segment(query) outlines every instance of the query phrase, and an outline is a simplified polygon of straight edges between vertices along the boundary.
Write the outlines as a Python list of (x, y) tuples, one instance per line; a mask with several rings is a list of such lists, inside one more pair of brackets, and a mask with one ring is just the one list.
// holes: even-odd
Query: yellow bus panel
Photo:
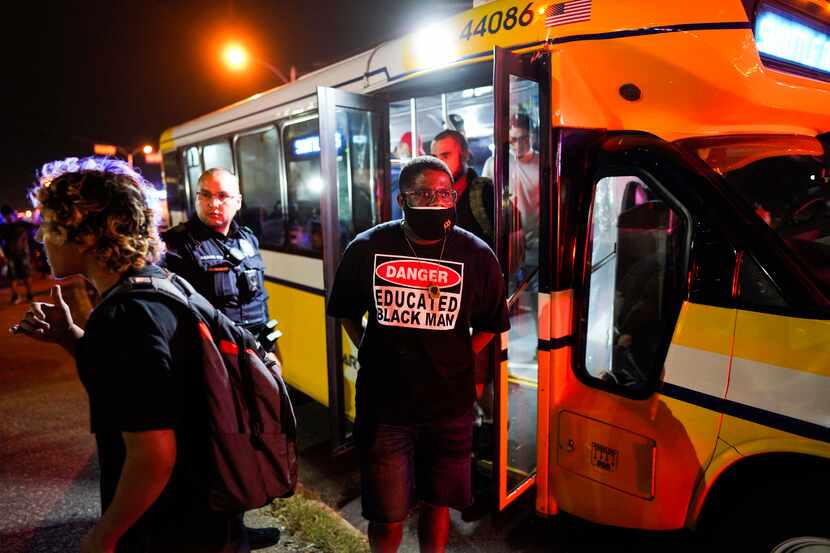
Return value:
[(269, 314), (279, 321), (278, 328), (284, 333), (278, 343), (282, 355), (283, 377), (288, 384), (323, 404), (328, 406), (328, 386), (326, 356), (325, 315), (325, 298), (321, 295), (311, 293), (271, 282), (265, 282), (266, 288), (269, 295)]

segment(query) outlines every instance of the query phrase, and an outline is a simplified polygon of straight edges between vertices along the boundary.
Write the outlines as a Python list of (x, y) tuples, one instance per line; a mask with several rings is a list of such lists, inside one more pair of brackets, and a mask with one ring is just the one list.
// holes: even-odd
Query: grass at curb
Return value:
[(368, 541), (365, 536), (343, 519), (340, 515), (302, 486), (298, 486), (297, 492), (291, 498), (276, 500), (271, 506), (270, 513), (291, 533), (301, 540), (314, 545), (316, 550), (328, 553), (369, 553)]

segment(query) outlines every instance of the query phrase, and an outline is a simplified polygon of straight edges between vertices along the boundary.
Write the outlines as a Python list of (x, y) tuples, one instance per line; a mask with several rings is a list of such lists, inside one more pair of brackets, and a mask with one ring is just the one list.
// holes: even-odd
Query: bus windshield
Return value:
[(826, 293), (830, 293), (830, 152), (827, 145), (815, 138), (799, 136), (756, 137), (721, 137), (688, 141), (697, 155), (724, 177), (729, 186), (754, 210), (755, 214), (777, 233), (792, 251), (816, 277)]

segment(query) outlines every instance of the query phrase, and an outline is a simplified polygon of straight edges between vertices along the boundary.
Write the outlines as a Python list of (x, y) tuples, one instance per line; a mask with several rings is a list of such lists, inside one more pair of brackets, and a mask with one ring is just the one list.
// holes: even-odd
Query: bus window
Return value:
[[(509, 130), (510, 152), (508, 160), (509, 178), (502, 203), (503, 219), (506, 223), (509, 273), (508, 282), (508, 294), (512, 294), (520, 285), (538, 271), (539, 261), (539, 207), (540, 159), (538, 151), (539, 107), (539, 86), (537, 82), (510, 75), (510, 115)], [(485, 163), (484, 176), (492, 177), (492, 158)], [(532, 282), (530, 292), (538, 291), (536, 285)]]
[(401, 167), (405, 163), (415, 155), (423, 153), (420, 140), (415, 141), (415, 149), (413, 151), (410, 100), (390, 103), (389, 113), (390, 129), (390, 139), (391, 195), (390, 199), (391, 207), (391, 215), (394, 220), (402, 218), (401, 210), (397, 203), (398, 185)]
[(739, 299), (742, 306), (750, 308), (755, 307), (764, 307), (783, 308), (787, 305), (777, 287), (766, 273), (752, 257), (745, 254), (742, 258), (740, 270), (740, 280)]
[(320, 254), (322, 250), (322, 232), (320, 214), (320, 199), (323, 186), (320, 163), (319, 127), (318, 118), (313, 118), (287, 123), (283, 128), (283, 146), (286, 176), (286, 214), (287, 248)]
[(830, 158), (827, 146), (815, 138), (803, 136), (746, 136), (694, 138), (685, 142), (699, 157), (724, 177), (726, 184), (785, 244), (794, 256), (802, 261), (805, 269), (810, 273), (826, 295), (830, 295), (830, 192)]
[(186, 170), (187, 183), (190, 191), (188, 211), (194, 209), (193, 202), (195, 200), (198, 184), (198, 180), (204, 170), (201, 163), (201, 159), (198, 147), (194, 146), (186, 149), (184, 153), (184, 157)]
[(468, 165), (474, 169), (478, 175), (482, 175), (486, 161), (492, 157), (494, 151), (493, 134), (493, 86), (486, 86), (454, 92), (446, 94), (448, 118), (453, 127), (464, 134), (468, 142), (470, 157)]
[(437, 134), (446, 128), (446, 126), (443, 115), (442, 96), (438, 95), (416, 98), (417, 127), (418, 139), (422, 142), (425, 153), (429, 154), (432, 140)]
[(282, 186), (278, 169), (278, 140), (277, 129), (273, 127), (266, 130), (239, 136), (236, 143), (241, 192), (243, 196), (243, 206), (239, 214), (241, 223), (251, 228), (257, 236), (262, 246), (273, 248), (281, 248), (285, 241), (285, 220), (283, 210)]
[(634, 390), (641, 390), (656, 383), (663, 361), (658, 356), (665, 332), (673, 328), (679, 310), (682, 279), (680, 267), (684, 258), (685, 225), (681, 216), (665, 203), (637, 177), (614, 176), (601, 179), (595, 186), (590, 225), (590, 266), (589, 270), (585, 367), (590, 376)]
[(236, 173), (231, 147), (229, 141), (224, 141), (204, 145), (202, 150), (205, 169), (220, 168), (228, 169), (231, 173)]
[(374, 137), (379, 136), (378, 122), (371, 112), (345, 108), (339, 108), (336, 114), (337, 136), (341, 138), (342, 144), (338, 146), (337, 164), (338, 178), (338, 216), (340, 227), (341, 248), (345, 247), (356, 234), (373, 226), (378, 222), (379, 207), (375, 201), (376, 163), (376, 143)]
[(187, 212), (187, 196), (176, 151), (163, 153), (162, 159), (164, 184), (167, 188), (168, 192), (168, 208), (170, 211)]

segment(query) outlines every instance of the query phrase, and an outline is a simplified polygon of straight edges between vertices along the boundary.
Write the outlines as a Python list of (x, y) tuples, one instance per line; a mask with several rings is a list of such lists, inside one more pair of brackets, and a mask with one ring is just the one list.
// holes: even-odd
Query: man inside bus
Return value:
[[(267, 297), (264, 287), (264, 263), (261, 257), (258, 240), (251, 230), (236, 223), (233, 218), (242, 206), (238, 180), (230, 171), (222, 168), (213, 168), (206, 171), (199, 177), (196, 204), (197, 217), (170, 229), (162, 234), (167, 250), (162, 266), (186, 279), (200, 293), (232, 320), (258, 337), (262, 335), (269, 320)], [(279, 541), (280, 531), (275, 528), (247, 529), (252, 548), (260, 548), (275, 544)], [(263, 347), (270, 348), (270, 343), (263, 343)]]
[[(530, 118), (527, 114), (520, 112), (511, 116), (510, 121), (509, 136), (511, 155), (509, 159), (509, 183), (520, 217), (523, 242), (522, 246), (529, 259), (524, 259), (522, 264), (535, 266), (539, 264), (537, 258), (539, 234), (539, 204), (540, 158), (539, 153), (532, 148)], [(490, 157), (486, 161), (482, 172), (485, 177), (494, 179), (494, 158)]]
[(493, 236), (494, 203), (492, 179), (478, 176), (473, 168), (468, 167), (470, 153), (467, 141), (464, 135), (456, 130), (447, 129), (437, 134), (432, 141), (431, 149), (432, 155), (444, 162), (450, 169), (453, 179), (453, 186), (457, 195), (456, 208), (458, 225), (471, 232), (492, 247), (494, 243)]
[[(337, 271), (327, 310), (328, 315), (340, 318), (353, 343), (360, 344), (355, 439), (360, 454), (363, 516), (370, 521), (368, 534), (372, 552), (388, 553), (398, 551), (404, 523), (416, 499), (422, 502), (418, 532), (421, 552), (438, 553), (445, 551), (449, 527), (449, 507), (462, 510), (471, 504), (472, 409), (475, 395), (474, 358), (496, 334), (509, 329), (504, 283), (496, 257), (485, 242), (455, 225), (455, 193), (449, 168), (437, 158), (425, 156), (414, 158), (401, 170), (399, 204), (405, 217), (381, 224), (358, 235), (347, 247)], [(360, 320), (367, 311), (369, 315), (365, 331)]]

